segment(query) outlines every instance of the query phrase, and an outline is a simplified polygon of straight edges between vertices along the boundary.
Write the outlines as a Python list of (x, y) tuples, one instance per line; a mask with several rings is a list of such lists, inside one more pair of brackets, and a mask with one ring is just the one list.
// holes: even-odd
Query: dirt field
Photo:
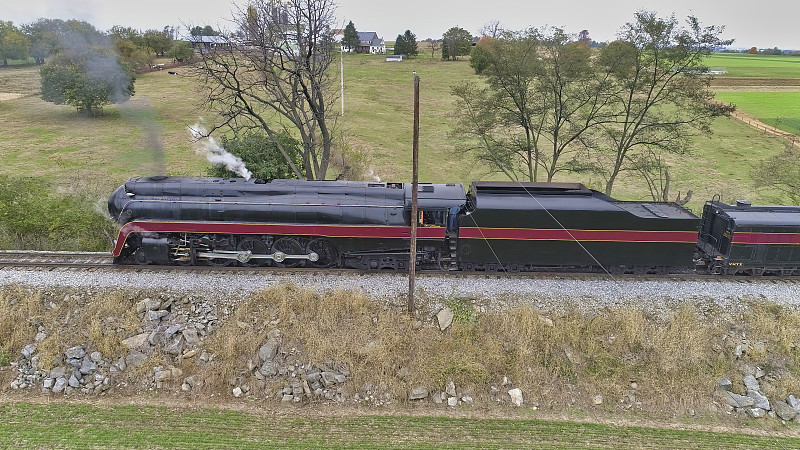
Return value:
[(6, 101), (15, 99), (20, 98), (24, 96), (23, 94), (11, 93), (6, 93), (0, 92), (0, 101)]

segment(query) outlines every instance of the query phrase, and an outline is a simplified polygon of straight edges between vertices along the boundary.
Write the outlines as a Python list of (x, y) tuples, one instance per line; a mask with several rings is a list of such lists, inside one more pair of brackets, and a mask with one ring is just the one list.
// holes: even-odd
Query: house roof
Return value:
[(207, 44), (223, 44), (227, 42), (223, 36), (207, 36), (201, 35), (203, 36), (188, 36), (181, 40), (183, 40), (191, 42)]
[(384, 41), (378, 36), (376, 32), (358, 32), (359, 41), (361, 46), (379, 46), (384, 45)]

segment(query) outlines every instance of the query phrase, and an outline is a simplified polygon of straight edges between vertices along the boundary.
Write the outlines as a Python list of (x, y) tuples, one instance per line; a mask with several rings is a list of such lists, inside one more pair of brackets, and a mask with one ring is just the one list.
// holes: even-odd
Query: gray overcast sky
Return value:
[[(637, 9), (654, 10), (661, 16), (674, 14), (681, 20), (693, 13), (706, 25), (726, 25), (725, 38), (735, 39), (734, 47), (778, 47), (784, 49), (800, 49), (800, 33), (796, 24), (800, 14), (800, 2), (796, 0), (765, 0), (759, 1), (723, 0), (614, 0), (607, 2), (580, 0), (554, 1), (499, 0), (466, 2), (462, 0), (407, 0), (390, 2), (370, 0), (341, 0), (337, 13), (342, 25), (351, 19), (359, 31), (374, 31), (387, 40), (392, 40), (408, 28), (421, 40), (430, 37), (439, 38), (452, 25), (464, 28), (473, 34), (487, 22), (497, 20), (506, 28), (515, 30), (546, 25), (559, 26), (572, 34), (586, 28), (594, 40), (601, 41), (611, 40), (622, 25), (630, 20)], [(0, 0), (0, 20), (11, 20), (17, 25), (31, 22), (40, 17), (85, 20), (103, 31), (114, 25), (122, 25), (144, 30), (151, 28), (161, 29), (166, 25), (178, 26), (182, 24), (224, 26), (228, 23), (235, 2), (216, 0)]]

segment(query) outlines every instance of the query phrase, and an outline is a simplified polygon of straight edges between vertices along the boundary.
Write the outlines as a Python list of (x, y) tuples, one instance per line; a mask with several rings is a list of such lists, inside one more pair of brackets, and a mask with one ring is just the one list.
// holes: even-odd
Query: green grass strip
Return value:
[(0, 445), (9, 448), (166, 448), (174, 449), (249, 448), (279, 447), (284, 448), (330, 447), (385, 448), (573, 448), (779, 448), (800, 448), (800, 438), (670, 429), (635, 426), (619, 426), (559, 421), (436, 417), (426, 416), (345, 416), (307, 415), (306, 411), (298, 410), (299, 416), (292, 416), (290, 409), (282, 409), (280, 415), (258, 415), (232, 411), (208, 409), (196, 410), (167, 409), (163, 407), (131, 406), (100, 407), (91, 405), (14, 403), (0, 406)]

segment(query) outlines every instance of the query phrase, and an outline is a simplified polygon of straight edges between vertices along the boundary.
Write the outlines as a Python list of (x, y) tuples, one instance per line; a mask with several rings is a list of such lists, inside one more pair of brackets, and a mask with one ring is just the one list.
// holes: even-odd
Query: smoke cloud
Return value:
[(215, 141), (212, 137), (208, 136), (207, 130), (198, 124), (187, 127), (195, 141), (196, 148), (195, 149), (196, 153), (205, 157), (211, 163), (217, 165), (223, 165), (229, 170), (239, 175), (248, 180), (252, 177), (252, 173), (247, 169), (245, 163), (238, 157), (228, 152)]
[(373, 169), (369, 169), (367, 173), (365, 173), (365, 177), (370, 178), (377, 182), (381, 182), (381, 178), (374, 173)]

